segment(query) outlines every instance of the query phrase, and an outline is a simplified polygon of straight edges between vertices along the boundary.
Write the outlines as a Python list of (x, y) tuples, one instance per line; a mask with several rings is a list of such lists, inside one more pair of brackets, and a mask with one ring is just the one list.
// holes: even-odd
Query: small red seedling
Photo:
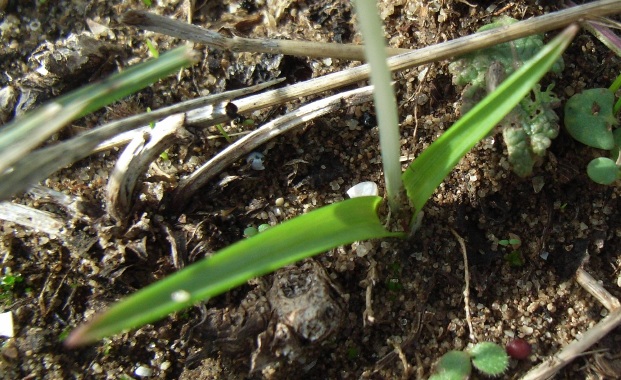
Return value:
[(508, 342), (506, 346), (506, 350), (509, 356), (515, 359), (519, 360), (523, 360), (527, 358), (531, 354), (532, 350), (530, 344), (523, 339), (517, 338)]

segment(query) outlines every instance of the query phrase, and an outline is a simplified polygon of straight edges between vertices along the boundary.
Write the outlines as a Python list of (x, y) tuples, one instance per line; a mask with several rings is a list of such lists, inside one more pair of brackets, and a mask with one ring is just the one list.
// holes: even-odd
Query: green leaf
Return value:
[(556, 61), (567, 47), (578, 30), (577, 26), (570, 26), (548, 44), (534, 57), (498, 86), (496, 90), (481, 101), (470, 111), (459, 120), (416, 159), (408, 168), (403, 175), (404, 185), (417, 214), (438, 186), (460, 160), (475, 144), (486, 136), (531, 90)]
[(472, 357), (472, 363), (476, 369), (489, 376), (499, 376), (507, 370), (509, 359), (507, 354), (503, 348), (496, 344), (491, 342), (482, 342), (477, 344), (468, 351)]
[(599, 184), (609, 185), (616, 181), (619, 178), (620, 172), (619, 168), (616, 164), (611, 158), (600, 157), (593, 160), (588, 164), (587, 169), (587, 173), (590, 179)]
[(21, 157), (71, 121), (85, 115), (147, 86), (155, 81), (176, 71), (180, 68), (192, 64), (197, 58), (195, 52), (187, 46), (182, 46), (163, 55), (157, 59), (134, 66), (120, 73), (115, 74), (101, 82), (82, 87), (66, 95), (56, 99), (16, 120), (2, 127), (0, 135), (0, 150), (2, 157), (0, 164), (0, 173), (2, 173)]
[(430, 377), (430, 380), (463, 380), (468, 378), (471, 372), (472, 365), (471, 367), (470, 357), (466, 352), (453, 350), (448, 352), (441, 357), (436, 365), (436, 373)]
[(384, 228), (377, 215), (377, 208), (381, 201), (381, 197), (361, 197), (347, 200), (315, 210), (268, 229), (250, 238), (244, 239), (170, 276), (147, 287), (114, 305), (106, 312), (96, 317), (88, 323), (74, 330), (66, 342), (71, 347), (95, 341), (103, 337), (152, 322), (171, 313), (216, 296), (244, 283), (249, 279), (269, 273), (284, 266), (344, 244), (367, 239), (391, 237), (403, 237), (404, 233), (396, 233), (388, 231)]
[(614, 147), (614, 139), (612, 131), (612, 127), (618, 124), (618, 122), (613, 114), (614, 94), (606, 88), (595, 88), (586, 90), (571, 97), (567, 102), (564, 109), (565, 114), (564, 123), (567, 130), (572, 137), (583, 144), (596, 148), (609, 150)]

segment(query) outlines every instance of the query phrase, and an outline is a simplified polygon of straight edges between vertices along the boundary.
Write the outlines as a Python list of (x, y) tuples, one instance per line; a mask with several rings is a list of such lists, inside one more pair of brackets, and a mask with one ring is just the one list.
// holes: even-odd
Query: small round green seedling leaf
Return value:
[(609, 185), (616, 181), (619, 177), (620, 172), (618, 167), (615, 162), (609, 158), (604, 157), (600, 157), (593, 160), (588, 164), (587, 169), (587, 173), (590, 179), (599, 184)]
[(256, 235), (259, 233), (258, 229), (252, 226), (245, 228), (243, 232), (244, 237), (251, 237)]
[(463, 380), (468, 378), (471, 372), (472, 366), (471, 367), (470, 357), (466, 352), (453, 350), (448, 352), (441, 357), (436, 365), (436, 373), (430, 377), (430, 380)]
[(498, 376), (504, 373), (508, 367), (509, 359), (507, 354), (503, 348), (496, 344), (491, 342), (481, 342), (472, 347), (469, 351), (472, 358), (472, 365), (484, 374), (490, 376)]
[(565, 106), (565, 117), (564, 121), (566, 129), (573, 138), (586, 145), (596, 148), (608, 150), (614, 148), (614, 141), (612, 128), (619, 123), (613, 115), (614, 94), (607, 89), (603, 88), (598, 88), (594, 89), (589, 89), (573, 96), (568, 100)]

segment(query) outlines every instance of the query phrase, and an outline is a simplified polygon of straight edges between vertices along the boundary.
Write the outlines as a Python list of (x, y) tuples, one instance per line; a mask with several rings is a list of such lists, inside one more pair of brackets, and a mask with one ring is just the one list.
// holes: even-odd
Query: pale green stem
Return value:
[(356, 0), (354, 4), (358, 15), (360, 28), (365, 42), (365, 56), (371, 68), (370, 82), (374, 87), (374, 98), (379, 128), (379, 135), (387, 198), (392, 211), (396, 212), (399, 208), (399, 195), (402, 190), (401, 168), (400, 161), (400, 138), (398, 122), (397, 106), (395, 97), (391, 83), (392, 79), (386, 60), (384, 34), (379, 16), (376, 2), (372, 0)]

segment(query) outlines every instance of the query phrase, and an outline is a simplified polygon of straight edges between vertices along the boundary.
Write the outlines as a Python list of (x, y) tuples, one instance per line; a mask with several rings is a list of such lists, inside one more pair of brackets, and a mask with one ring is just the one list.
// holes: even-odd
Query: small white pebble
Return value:
[(377, 196), (379, 192), (377, 184), (373, 182), (369, 181), (365, 181), (357, 184), (353, 186), (347, 191), (347, 195), (351, 198), (359, 197), (364, 196)]
[(140, 365), (142, 366), (138, 366), (134, 372), (135, 375), (141, 377), (148, 377), (152, 376), (153, 372), (153, 370), (146, 366)]
[(190, 293), (184, 290), (180, 290), (173, 292), (171, 295), (171, 299), (175, 302), (179, 302), (179, 303), (187, 301), (190, 299), (191, 295)]
[(280, 197), (275, 200), (275, 206), (280, 207), (282, 207), (284, 204), (284, 198), (282, 197)]
[(0, 314), (0, 336), (8, 337), (10, 338), (14, 336), (14, 326), (12, 313), (13, 312), (9, 311)]
[(372, 249), (373, 247), (372, 243), (368, 242), (361, 242), (355, 247), (356, 255), (359, 257), (363, 257), (367, 255)]
[(102, 367), (97, 363), (93, 363), (91, 367), (92, 371), (97, 374), (101, 374), (103, 371)]
[(171, 362), (169, 361), (164, 361), (164, 362), (160, 364), (160, 369), (161, 371), (165, 371), (169, 369), (171, 366)]
[(253, 152), (248, 155), (246, 161), (249, 165), (250, 163), (251, 168), (254, 170), (260, 171), (265, 169), (264, 162), (265, 157), (262, 153), (258, 152)]

